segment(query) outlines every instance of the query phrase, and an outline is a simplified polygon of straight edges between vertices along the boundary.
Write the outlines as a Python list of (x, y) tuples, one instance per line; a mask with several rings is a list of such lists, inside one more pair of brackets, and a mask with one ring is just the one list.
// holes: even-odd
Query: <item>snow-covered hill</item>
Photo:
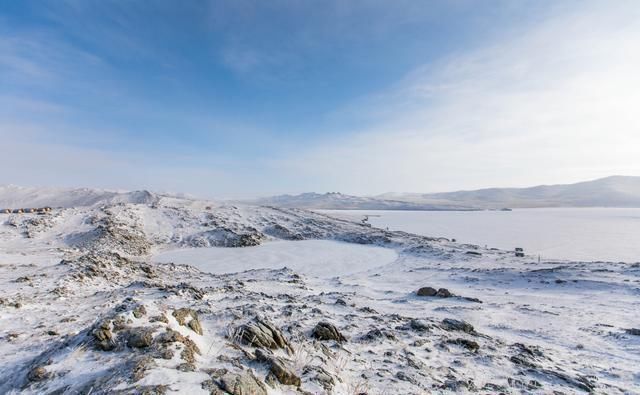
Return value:
[(4, 202), (30, 201), (30, 205), (68, 206), (74, 198), (78, 205), (40, 214), (0, 214), (0, 393), (113, 394), (331, 394), (584, 393), (640, 393), (637, 368), (640, 363), (640, 333), (637, 310), (640, 294), (640, 264), (537, 261), (531, 257), (517, 258), (512, 253), (399, 232), (387, 231), (301, 209), (248, 206), (133, 193), (109, 195), (56, 193), (36, 190), (11, 198), (4, 189)]
[(464, 205), (444, 202), (435, 204), (387, 199), (372, 197), (363, 197), (341, 194), (343, 193), (332, 192), (323, 194), (315, 193), (305, 193), (297, 195), (282, 195), (254, 200), (247, 202), (258, 205), (291, 208), (316, 209), (342, 209), (347, 210), (351, 209), (374, 210), (469, 210), (470, 207)]
[(471, 207), (497, 209), (505, 207), (515, 208), (534, 207), (640, 207), (640, 177), (624, 176), (612, 176), (605, 178), (572, 184), (560, 185), (544, 185), (526, 188), (489, 188), (480, 190), (425, 194), (413, 193), (389, 193), (377, 196), (376, 199), (391, 199), (416, 204), (435, 205), (446, 204), (467, 206)]
[(0, 186), (0, 209), (9, 208), (21, 208), (42, 207), (46, 206), (60, 208), (83, 207), (90, 206), (123, 203), (151, 204), (157, 200), (158, 196), (146, 190), (127, 192), (119, 192), (85, 188), (70, 189), (56, 188), (38, 188), (7, 185), (9, 186)]

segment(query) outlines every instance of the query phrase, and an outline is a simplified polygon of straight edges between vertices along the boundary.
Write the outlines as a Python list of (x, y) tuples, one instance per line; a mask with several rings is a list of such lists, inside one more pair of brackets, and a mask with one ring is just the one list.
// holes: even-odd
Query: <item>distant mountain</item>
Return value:
[(305, 193), (297, 195), (282, 195), (258, 199), (246, 202), (257, 205), (290, 208), (319, 209), (345, 209), (390, 210), (469, 210), (470, 208), (464, 205), (447, 203), (439, 203), (435, 204), (429, 203), (393, 200), (370, 197), (360, 197), (334, 192), (321, 194), (317, 193)]
[(420, 204), (431, 204), (435, 205), (444, 204), (460, 205), (485, 209), (547, 207), (640, 207), (640, 177), (626, 176), (613, 176), (591, 181), (561, 185), (544, 185), (526, 188), (492, 188), (469, 191), (424, 194), (410, 193), (389, 193), (377, 196), (376, 199), (389, 199)]
[(34, 188), (9, 185), (10, 186), (0, 186), (0, 209), (32, 208), (45, 206), (66, 208), (92, 206), (102, 204), (125, 203), (138, 203), (151, 204), (157, 201), (158, 195), (145, 190), (140, 191), (122, 192), (109, 191), (85, 188), (70, 189), (56, 188)]

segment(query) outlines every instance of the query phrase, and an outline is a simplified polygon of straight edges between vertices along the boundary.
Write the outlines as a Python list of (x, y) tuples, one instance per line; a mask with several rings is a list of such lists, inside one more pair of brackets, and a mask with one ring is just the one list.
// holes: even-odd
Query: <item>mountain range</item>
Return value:
[(640, 177), (630, 176), (613, 176), (595, 180), (571, 184), (543, 185), (525, 188), (489, 188), (476, 190), (439, 193), (389, 193), (368, 197), (352, 196), (334, 192), (321, 194), (317, 193), (305, 193), (298, 195), (283, 195), (252, 200), (253, 204), (283, 207), (292, 207), (308, 209), (428, 210), (473, 210), (517, 208), (568, 207), (640, 207)]

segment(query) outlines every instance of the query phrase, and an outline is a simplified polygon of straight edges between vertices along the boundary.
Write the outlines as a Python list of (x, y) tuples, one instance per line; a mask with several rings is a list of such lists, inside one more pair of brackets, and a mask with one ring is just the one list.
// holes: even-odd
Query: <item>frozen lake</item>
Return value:
[(178, 264), (188, 264), (194, 266), (203, 271), (219, 274), (237, 272), (253, 269), (269, 268), (278, 269), (286, 267), (303, 274), (319, 277), (332, 277), (357, 273), (375, 267), (386, 265), (396, 260), (397, 256), (396, 252), (390, 249), (373, 246), (368, 246), (324, 240), (306, 240), (302, 241), (273, 241), (255, 247), (233, 248), (212, 247), (208, 248), (193, 248), (172, 250), (161, 253), (153, 257), (153, 261), (161, 263), (172, 262)]
[(321, 212), (340, 217), (361, 220), (365, 214), (378, 215), (380, 217), (370, 217), (370, 223), (374, 226), (429, 236), (455, 238), (459, 242), (510, 250), (522, 246), (527, 254), (538, 255), (548, 259), (563, 259), (593, 261), (615, 261), (640, 262), (640, 209), (617, 208), (545, 208), (543, 209), (515, 209), (511, 211), (440, 212), (432, 211), (321, 210)]

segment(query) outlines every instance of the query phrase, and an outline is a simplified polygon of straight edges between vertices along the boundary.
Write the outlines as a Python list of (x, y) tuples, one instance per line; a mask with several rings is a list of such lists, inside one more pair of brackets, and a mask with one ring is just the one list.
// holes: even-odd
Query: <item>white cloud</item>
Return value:
[(636, 122), (640, 99), (640, 54), (636, 49), (640, 40), (640, 6), (634, 2), (580, 2), (581, 10), (561, 11), (554, 18), (543, 21), (527, 31), (514, 30), (497, 42), (469, 53), (457, 54), (437, 64), (415, 70), (392, 91), (382, 93), (367, 102), (366, 115), (378, 120), (378, 124), (347, 138), (328, 141), (274, 163), (274, 167), (297, 178), (302, 189), (337, 190), (354, 193), (376, 193), (389, 190), (404, 191), (427, 191), (482, 187), (490, 185), (519, 185), (574, 181), (613, 174), (640, 174), (640, 123)]

